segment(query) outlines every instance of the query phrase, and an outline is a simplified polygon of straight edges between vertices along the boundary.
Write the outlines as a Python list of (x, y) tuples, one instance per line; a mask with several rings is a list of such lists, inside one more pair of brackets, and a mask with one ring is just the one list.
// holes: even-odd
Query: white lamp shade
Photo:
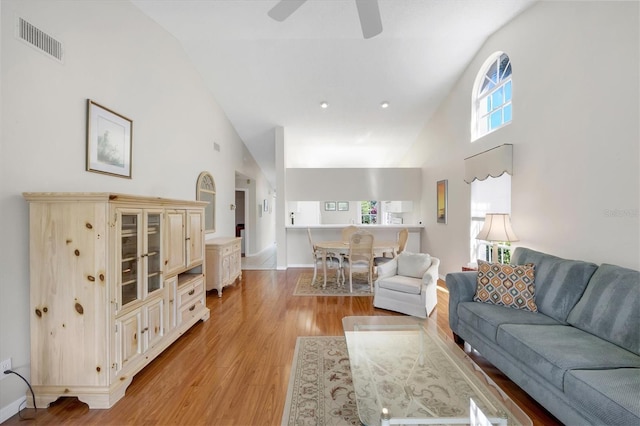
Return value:
[(519, 241), (512, 228), (509, 215), (501, 213), (487, 213), (485, 217), (485, 221), (483, 227), (476, 237), (476, 239), (488, 241), (510, 242)]

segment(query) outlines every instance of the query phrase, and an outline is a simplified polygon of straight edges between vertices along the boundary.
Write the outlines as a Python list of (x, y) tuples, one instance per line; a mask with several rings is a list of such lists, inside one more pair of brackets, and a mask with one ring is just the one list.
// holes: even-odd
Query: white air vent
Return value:
[(33, 25), (22, 18), (18, 17), (17, 28), (17, 37), (27, 43), (36, 48), (40, 51), (48, 55), (61, 62), (63, 61), (63, 47), (62, 43)]

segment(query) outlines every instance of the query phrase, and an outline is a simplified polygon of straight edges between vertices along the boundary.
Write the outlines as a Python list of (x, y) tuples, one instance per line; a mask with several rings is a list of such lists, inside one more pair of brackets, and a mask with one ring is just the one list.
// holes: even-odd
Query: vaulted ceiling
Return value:
[[(282, 22), (272, 19), (267, 13), (281, 0), (133, 0), (134, 4), (168, 31), (180, 42), (222, 108), (271, 183), (275, 186), (275, 126), (284, 126), (287, 144), (286, 167), (396, 167), (429, 119), (488, 36), (533, 4), (537, 0), (378, 0), (383, 32), (367, 40), (363, 36), (355, 0), (308, 0)], [(383, 102), (388, 102), (388, 108), (380, 107)], [(327, 108), (321, 108), (321, 102), (327, 102)]]

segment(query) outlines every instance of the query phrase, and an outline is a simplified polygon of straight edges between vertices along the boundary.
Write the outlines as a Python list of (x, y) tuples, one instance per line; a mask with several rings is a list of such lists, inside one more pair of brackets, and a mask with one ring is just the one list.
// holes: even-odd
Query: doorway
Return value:
[(247, 232), (246, 225), (248, 222), (246, 215), (248, 202), (248, 191), (245, 189), (235, 189), (235, 235), (242, 238), (241, 243), (241, 256), (246, 257), (247, 237)]

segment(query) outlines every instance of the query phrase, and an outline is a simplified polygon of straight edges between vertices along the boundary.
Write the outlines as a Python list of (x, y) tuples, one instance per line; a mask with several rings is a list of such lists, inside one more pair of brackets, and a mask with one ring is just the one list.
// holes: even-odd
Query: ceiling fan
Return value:
[[(381, 33), (383, 29), (378, 4), (378, 0), (355, 0), (357, 8), (363, 35), (365, 39), (371, 38)], [(281, 22), (285, 20), (308, 0), (280, 0), (273, 8), (269, 10), (268, 15), (275, 20)]]

